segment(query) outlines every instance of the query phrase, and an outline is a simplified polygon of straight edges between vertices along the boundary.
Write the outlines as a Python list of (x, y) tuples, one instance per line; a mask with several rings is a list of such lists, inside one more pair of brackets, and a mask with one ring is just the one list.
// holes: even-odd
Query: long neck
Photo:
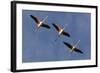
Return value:
[(41, 21), (44, 22), (46, 20), (48, 16), (47, 15), (44, 19), (44, 20)]
[(74, 48), (75, 47), (79, 44), (80, 40), (75, 44)]
[(63, 29), (63, 30), (67, 27), (67, 23)]

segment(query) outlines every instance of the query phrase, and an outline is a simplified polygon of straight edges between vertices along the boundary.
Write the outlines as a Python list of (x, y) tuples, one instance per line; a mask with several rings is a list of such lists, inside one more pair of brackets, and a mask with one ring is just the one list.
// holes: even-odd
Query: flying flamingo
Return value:
[(64, 35), (68, 37), (70, 37), (70, 34), (64, 31), (65, 28), (62, 28), (58, 26), (55, 24), (53, 24), (53, 25), (57, 31), (59, 35)]
[(83, 52), (77, 48), (75, 47), (79, 44), (80, 40), (73, 46), (66, 42), (62, 42), (70, 49), (71, 52), (75, 51), (75, 52), (83, 54)]
[(44, 23), (44, 22), (47, 18), (48, 16), (45, 17), (44, 20), (40, 21), (42, 20), (40, 20), (36, 17), (32, 15), (29, 16), (36, 22), (36, 23), (38, 30), (41, 26), (42, 27), (49, 29), (50, 29), (50, 26)]

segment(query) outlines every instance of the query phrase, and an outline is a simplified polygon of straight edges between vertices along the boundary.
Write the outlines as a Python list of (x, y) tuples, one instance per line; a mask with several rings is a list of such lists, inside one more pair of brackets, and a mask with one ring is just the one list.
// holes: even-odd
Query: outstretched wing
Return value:
[(64, 31), (61, 33), (66, 36), (70, 37), (70, 34)]
[(55, 24), (53, 24), (53, 25), (57, 31), (60, 31), (62, 29), (59, 27)]
[(72, 49), (72, 46), (66, 42), (62, 42), (69, 48)]
[(32, 15), (29, 16), (38, 24), (40, 22), (38, 18)]
[(50, 26), (46, 24), (45, 25), (43, 22), (42, 27), (44, 27), (48, 29), (50, 29)]
[(82, 54), (84, 53), (80, 50), (76, 48), (75, 47), (74, 51)]

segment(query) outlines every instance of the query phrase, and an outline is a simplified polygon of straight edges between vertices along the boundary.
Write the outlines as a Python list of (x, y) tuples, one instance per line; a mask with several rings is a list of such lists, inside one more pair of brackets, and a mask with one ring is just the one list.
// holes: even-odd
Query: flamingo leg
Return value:
[(38, 28), (33, 31), (35, 32), (39, 31), (38, 30)]
[(55, 40), (55, 42), (59, 39), (60, 35), (59, 34)]

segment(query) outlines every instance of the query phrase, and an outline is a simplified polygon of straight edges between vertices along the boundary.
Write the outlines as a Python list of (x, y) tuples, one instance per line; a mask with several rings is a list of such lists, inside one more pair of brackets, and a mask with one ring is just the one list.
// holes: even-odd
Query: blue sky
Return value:
[[(26, 63), (29, 62), (39, 62), (56, 61), (73, 60), (83, 60), (90, 59), (91, 55), (91, 35), (90, 31), (91, 29), (90, 22), (91, 14), (89, 13), (85, 13), (67, 12), (59, 12), (43, 11), (27, 10), (23, 10), (22, 13), (22, 27), (23, 25), (22, 32), (22, 61)], [(35, 29), (37, 29), (36, 26), (36, 24), (29, 15), (33, 15), (37, 17), (41, 20), (42, 20), (47, 16), (48, 16), (47, 20), (44, 22), (46, 23), (52, 28), (49, 30), (45, 28), (41, 27), (38, 31), (34, 32)], [(78, 48), (84, 52), (84, 54), (77, 53), (75, 52), (71, 53), (70, 50), (61, 42), (63, 41), (67, 42), (73, 45), (79, 40), (81, 41), (77, 47)], [(63, 28), (66, 26), (65, 31), (67, 31), (71, 36), (71, 38), (66, 37), (64, 36), (58, 37), (58, 34), (55, 29), (52, 25), (52, 23), (56, 23), (57, 24)], [(67, 27), (66, 25), (67, 23)], [(57, 41), (56, 39), (57, 37)]]

